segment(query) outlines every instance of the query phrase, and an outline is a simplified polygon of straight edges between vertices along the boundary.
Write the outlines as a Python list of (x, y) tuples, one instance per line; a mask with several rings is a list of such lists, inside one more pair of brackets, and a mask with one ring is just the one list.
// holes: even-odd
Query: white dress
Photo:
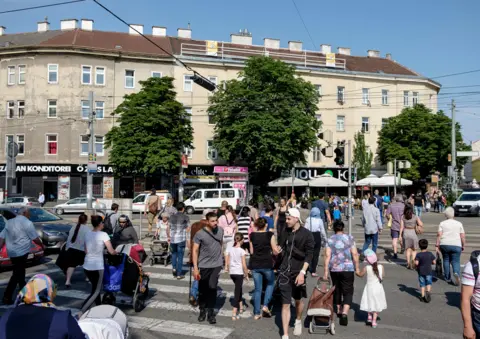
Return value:
[[(367, 282), (364, 289), (361, 301), (360, 310), (368, 312), (380, 312), (388, 308), (387, 307), (386, 298), (383, 286), (375, 274), (371, 265), (366, 266), (367, 274)], [(380, 277), (383, 277), (383, 265), (378, 265)]]

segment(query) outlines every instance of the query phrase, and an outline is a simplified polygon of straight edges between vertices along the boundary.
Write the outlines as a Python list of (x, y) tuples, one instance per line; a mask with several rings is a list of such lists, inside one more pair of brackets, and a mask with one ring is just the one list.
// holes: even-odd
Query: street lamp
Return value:
[[(387, 165), (387, 170), (390, 174), (391, 173), (391, 169), (393, 165), (393, 172), (395, 180), (394, 181), (394, 195), (398, 194), (397, 193), (397, 167), (399, 170), (403, 169), (408, 169), (411, 167), (411, 163), (407, 160), (400, 160), (394, 159), (392, 165), (392, 162), (388, 162)], [(400, 186), (401, 184), (401, 172), (399, 172), (400, 176)]]

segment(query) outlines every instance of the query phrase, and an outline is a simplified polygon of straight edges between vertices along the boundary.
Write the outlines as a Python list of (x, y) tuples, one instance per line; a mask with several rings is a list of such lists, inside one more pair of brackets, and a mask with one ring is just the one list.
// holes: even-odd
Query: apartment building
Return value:
[[(141, 88), (139, 81), (152, 77), (174, 76), (179, 100), (191, 114), (194, 131), (194, 150), (188, 150), (189, 167), (186, 171), (188, 186), (216, 187), (220, 183), (214, 165), (225, 165), (211, 144), (214, 126), (207, 113), (209, 92), (193, 83), (190, 73), (167, 54), (173, 54), (216, 84), (237, 77), (246, 59), (252, 56), (267, 55), (295, 65), (299, 75), (316, 85), (321, 97), (317, 115), (326, 130), (333, 131), (333, 140), (352, 139), (355, 132), (362, 130), (366, 133), (366, 140), (372, 151), (376, 152), (377, 134), (388, 118), (399, 114), (404, 107), (422, 102), (436, 112), (440, 85), (395, 62), (389, 53), (384, 58), (376, 50), (369, 50), (366, 56), (352, 56), (350, 48), (340, 48), (334, 53), (330, 45), (321, 45), (319, 51), (305, 51), (301, 42), (290, 41), (287, 48), (280, 48), (280, 40), (265, 38), (263, 46), (252, 45), (252, 35), (244, 31), (231, 35), (231, 42), (208, 41), (192, 39), (192, 29), (178, 29), (176, 36), (167, 36), (167, 28), (155, 26), (147, 33), (142, 25), (131, 25), (129, 32), (108, 32), (95, 30), (93, 20), (61, 20), (60, 29), (50, 29), (49, 22), (38, 22), (37, 31), (17, 34), (7, 34), (6, 28), (0, 26), (0, 103), (4, 104), (5, 114), (0, 115), (0, 171), (5, 169), (6, 145), (11, 141), (18, 142), (17, 172), (19, 192), (33, 196), (42, 190), (54, 198), (62, 200), (86, 193), (86, 167), (88, 152), (87, 120), (89, 109), (88, 94), (94, 91), (95, 127), (95, 148), (99, 170), (94, 179), (94, 192), (96, 196), (123, 195), (129, 196), (152, 185), (169, 188), (173, 183), (172, 178), (113, 178), (113, 169), (108, 163), (108, 150), (104, 145), (104, 136), (117, 120), (111, 113), (122, 101), (124, 95), (136, 92)], [(307, 170), (334, 166), (333, 159), (322, 155), (319, 147), (310, 154)], [(148, 36), (164, 49), (166, 53), (137, 34), (132, 27)], [(245, 179), (234, 173), (229, 177), (233, 181)], [(5, 183), (0, 176), (0, 188)]]

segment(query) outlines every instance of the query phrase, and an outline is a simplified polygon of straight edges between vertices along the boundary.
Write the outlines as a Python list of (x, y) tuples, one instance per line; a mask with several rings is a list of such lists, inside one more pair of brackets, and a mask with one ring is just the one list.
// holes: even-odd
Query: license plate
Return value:
[(468, 209), (459, 209), (460, 212), (468, 212)]
[(29, 254), (28, 257), (28, 259), (33, 259), (34, 255), (35, 254)]

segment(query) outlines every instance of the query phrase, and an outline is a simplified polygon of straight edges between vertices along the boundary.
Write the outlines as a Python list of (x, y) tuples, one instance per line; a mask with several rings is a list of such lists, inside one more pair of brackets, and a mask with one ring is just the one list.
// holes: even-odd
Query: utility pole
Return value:
[(184, 198), (184, 194), (183, 196), (184, 190), (183, 184), (184, 176), (184, 151), (182, 148), (180, 151), (180, 155), (181, 159), (179, 169), (179, 174), (178, 193), (178, 202), (183, 202)]
[(89, 142), (88, 149), (89, 157), (88, 155), (87, 176), (87, 206), (88, 212), (91, 212), (93, 206), (92, 202), (93, 196), (93, 169), (89, 167), (93, 159), (91, 158), (94, 154), (94, 145), (95, 141), (94, 126), (94, 120), (95, 116), (94, 107), (94, 95), (93, 91), (89, 91), (89, 106), (90, 104), (89, 111)]
[(398, 160), (394, 159), (394, 165), (393, 163), (394, 169), (394, 197), (396, 196), (397, 192), (397, 161)]
[(451, 165), (452, 169), (451, 188), (451, 189), (456, 199), (457, 193), (456, 195), (457, 189), (457, 181), (456, 158), (456, 133), (455, 110), (455, 102), (452, 98), (451, 105), (452, 122), (451, 127)]
[(348, 221), (349, 235), (353, 234), (352, 233), (352, 142), (353, 141), (349, 140), (347, 141), (348, 163), (348, 214), (349, 216)]

